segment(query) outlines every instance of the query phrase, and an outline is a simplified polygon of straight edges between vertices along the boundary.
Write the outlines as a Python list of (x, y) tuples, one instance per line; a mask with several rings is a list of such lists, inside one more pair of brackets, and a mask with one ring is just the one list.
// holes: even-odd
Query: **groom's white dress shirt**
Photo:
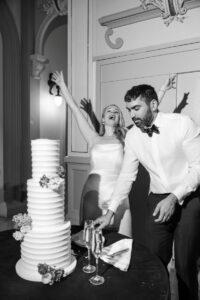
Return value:
[(172, 193), (177, 197), (180, 204), (182, 204), (185, 197), (189, 195), (192, 191), (195, 191), (200, 184), (200, 128), (187, 116), (173, 113), (169, 114), (159, 112), (154, 122), (159, 129), (160, 134), (154, 133), (150, 138), (147, 133), (142, 132), (138, 127), (134, 126), (128, 131), (125, 141), (125, 152), (123, 164), (110, 203), (109, 209), (115, 212), (118, 206), (128, 195), (132, 185), (132, 182), (136, 180), (139, 162), (146, 168), (150, 176), (150, 191), (157, 194)]

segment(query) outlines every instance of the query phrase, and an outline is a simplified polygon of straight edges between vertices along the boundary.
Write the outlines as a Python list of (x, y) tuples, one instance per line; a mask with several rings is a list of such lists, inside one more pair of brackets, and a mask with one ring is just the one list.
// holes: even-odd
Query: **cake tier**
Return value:
[[(21, 258), (16, 264), (16, 273), (22, 278), (26, 280), (28, 280), (38, 282), (42, 282), (42, 276), (37, 272), (39, 271), (27, 269), (25, 265), (24, 266), (23, 262)], [(70, 264), (66, 267), (64, 269), (66, 276), (73, 272), (76, 266), (77, 262), (74, 256), (71, 256), (71, 260)]]
[(48, 177), (50, 177), (55, 176), (57, 171), (60, 164), (60, 143), (58, 140), (38, 139), (37, 140), (33, 140), (31, 141), (32, 165), (32, 178), (41, 178), (44, 174)]
[(45, 263), (58, 268), (65, 268), (70, 264), (71, 260), (71, 236), (70, 223), (69, 221), (61, 225), (55, 226), (52, 228), (48, 228), (48, 230), (42, 230), (41, 227), (33, 227), (31, 231), (26, 234), (22, 243), (21, 244), (21, 256), (22, 262), (26, 268), (32, 270), (37, 270), (38, 263)]
[(22, 243), (21, 244), (21, 258), (18, 262), (16, 266), (16, 270), (19, 276), (25, 279), (35, 281), (41, 281), (41, 276), (38, 272), (38, 263), (45, 263), (52, 266), (65, 269), (66, 272), (69, 273), (75, 268), (76, 263), (71, 255), (71, 225), (69, 220), (62, 225), (51, 227), (45, 230), (40, 227), (33, 227), (32, 231), (26, 234)]
[(27, 197), (28, 195), (27, 206), (28, 214), (31, 217), (33, 226), (51, 226), (56, 225), (63, 224), (64, 220), (64, 194), (65, 188), (64, 179), (58, 191), (54, 191), (49, 188), (41, 187), (38, 181), (34, 179), (27, 180)]

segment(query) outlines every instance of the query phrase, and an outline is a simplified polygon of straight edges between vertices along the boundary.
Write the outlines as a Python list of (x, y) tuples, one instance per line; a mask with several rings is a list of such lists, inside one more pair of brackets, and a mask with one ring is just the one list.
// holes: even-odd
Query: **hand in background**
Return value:
[(181, 101), (176, 108), (175, 108), (173, 112), (176, 113), (181, 113), (184, 108), (190, 103), (187, 102), (189, 95), (189, 91), (188, 93), (184, 93), (183, 99)]
[(166, 92), (167, 91), (173, 88), (177, 88), (175, 87), (176, 81), (176, 74), (172, 75), (169, 75), (168, 79), (165, 82), (160, 89), (158, 93), (158, 100), (159, 104), (161, 103), (162, 99), (163, 99)]
[(83, 98), (82, 100), (81, 98), (80, 104), (80, 108), (86, 112), (90, 118), (92, 124), (96, 132), (99, 133), (100, 128), (100, 124), (93, 110), (91, 100), (89, 99)]
[(174, 89), (176, 88), (175, 84), (176, 86), (176, 74), (172, 74), (174, 75), (169, 75), (169, 76), (168, 78), (164, 84), (161, 88), (161, 90), (166, 91), (172, 89), (172, 88)]
[(80, 104), (80, 108), (83, 110), (90, 116), (93, 114), (93, 110), (91, 100), (89, 99), (87, 100), (86, 98), (82, 98), (84, 99), (81, 99)]

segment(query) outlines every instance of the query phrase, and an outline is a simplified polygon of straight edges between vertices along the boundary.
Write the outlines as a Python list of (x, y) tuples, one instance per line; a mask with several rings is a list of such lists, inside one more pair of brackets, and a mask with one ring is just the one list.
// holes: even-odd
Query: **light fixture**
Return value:
[(57, 93), (54, 97), (54, 103), (57, 104), (55, 105), (59, 107), (60, 105), (61, 107), (62, 101), (63, 100), (61, 95), (60, 94), (60, 87), (57, 85), (56, 84)]
[[(50, 73), (49, 76), (48, 83), (47, 81), (49, 88), (49, 93), (52, 95), (54, 95), (54, 102), (56, 106), (61, 106), (62, 102), (62, 100), (63, 100), (61, 95), (60, 94), (60, 88), (52, 79), (53, 73)], [(56, 92), (56, 93), (55, 95), (52, 91), (55, 86)]]

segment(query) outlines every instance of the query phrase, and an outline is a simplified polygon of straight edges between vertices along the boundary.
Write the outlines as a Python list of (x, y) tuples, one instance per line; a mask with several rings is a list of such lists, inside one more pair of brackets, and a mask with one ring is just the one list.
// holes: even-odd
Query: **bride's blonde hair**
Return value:
[(113, 107), (113, 106), (118, 110), (119, 114), (119, 122), (115, 128), (115, 132), (114, 132), (117, 138), (123, 143), (124, 143), (124, 140), (127, 130), (125, 127), (125, 123), (124, 118), (122, 112), (118, 106), (114, 104), (111, 104), (107, 106), (103, 109), (102, 116), (100, 126), (99, 135), (102, 136), (105, 134), (105, 125), (103, 121), (103, 119), (105, 115), (106, 111), (109, 107)]

